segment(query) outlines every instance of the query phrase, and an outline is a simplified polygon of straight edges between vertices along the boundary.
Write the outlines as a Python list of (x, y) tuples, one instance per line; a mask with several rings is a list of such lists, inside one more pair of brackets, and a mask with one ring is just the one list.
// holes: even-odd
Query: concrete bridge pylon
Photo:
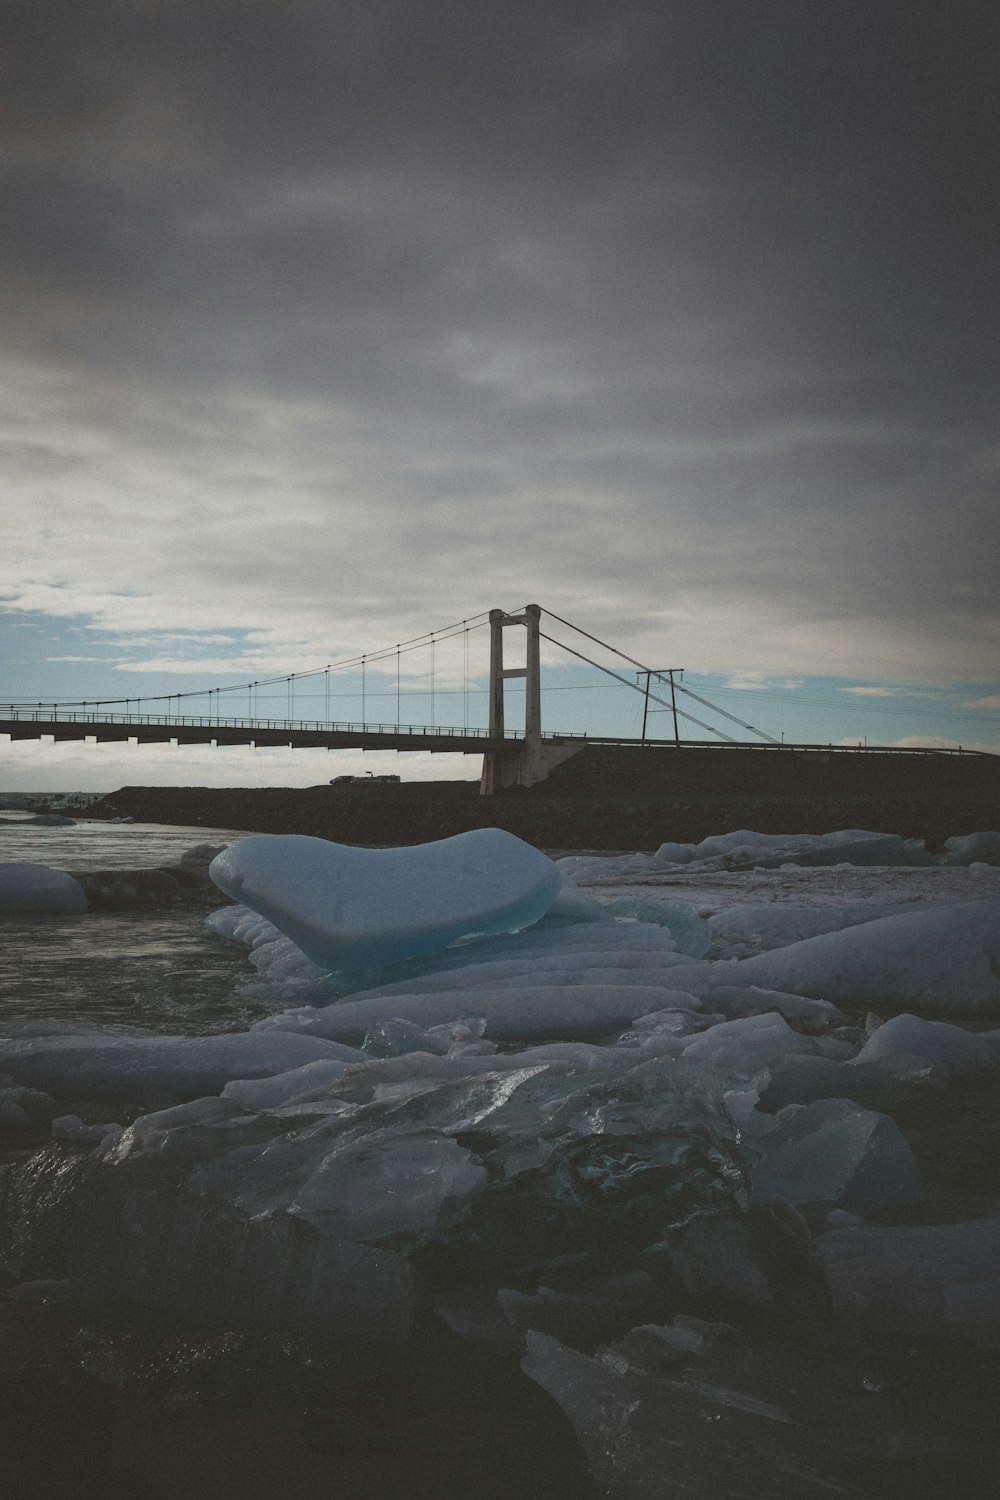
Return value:
[[(505, 731), (505, 682), (509, 679), (525, 679), (525, 721), (523, 742), (516, 750), (503, 753), (487, 752), (484, 756), (480, 790), (484, 796), (517, 785), (529, 787), (545, 780), (553, 768), (577, 752), (579, 746), (544, 743), (542, 738), (540, 660), (540, 605), (528, 604), (522, 612), (509, 614), (497, 608), (489, 612), (490, 636), (489, 734), (491, 739), (502, 739)], [(511, 626), (524, 626), (526, 638), (525, 667), (504, 668), (503, 630)]]

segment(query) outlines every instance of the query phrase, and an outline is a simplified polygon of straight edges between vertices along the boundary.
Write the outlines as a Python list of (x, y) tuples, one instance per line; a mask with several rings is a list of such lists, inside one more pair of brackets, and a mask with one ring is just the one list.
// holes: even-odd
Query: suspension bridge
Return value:
[[(680, 680), (680, 668), (654, 669), (552, 612), (532, 603), (514, 611), (496, 609), (406, 641), (310, 669), (213, 688), (203, 688), (153, 696), (89, 700), (22, 701), (0, 704), (0, 733), (16, 740), (33, 739), (157, 742), (196, 745), (381, 750), (476, 754), (483, 755), (482, 791), (490, 793), (512, 785), (530, 786), (545, 780), (553, 769), (588, 745), (741, 749), (857, 754), (858, 746), (787, 744), (701, 696)], [(642, 735), (630, 736), (544, 730), (542, 720), (541, 641), (643, 696)], [(435, 655), (447, 642), (457, 643), (463, 654), (463, 687), (448, 690), (463, 697), (462, 725), (436, 722)], [(404, 666), (415, 652), (430, 652), (430, 723), (403, 722)], [(490, 632), (486, 724), (470, 725), (470, 700), (481, 678), (470, 672), (470, 635), (481, 630)], [(332, 717), (333, 683), (345, 673), (360, 678), (360, 718), (344, 722)], [(511, 724), (504, 688), (510, 679), (524, 679), (524, 724)], [(505, 666), (504, 635), (510, 629), (524, 632), (524, 666)], [(369, 697), (391, 698), (394, 666), (396, 714), (391, 722), (367, 717)], [(666, 738), (646, 735), (650, 710), (671, 715), (673, 734)], [(943, 756), (960, 752), (870, 746), (865, 754)], [(305, 696), (314, 711), (307, 717), (295, 711)], [(691, 737), (689, 724), (712, 738)], [(616, 664), (596, 659), (595, 647)], [(722, 729), (706, 713), (727, 722)], [(576, 644), (560, 639), (569, 631)], [(272, 711), (277, 700), (285, 712)]]

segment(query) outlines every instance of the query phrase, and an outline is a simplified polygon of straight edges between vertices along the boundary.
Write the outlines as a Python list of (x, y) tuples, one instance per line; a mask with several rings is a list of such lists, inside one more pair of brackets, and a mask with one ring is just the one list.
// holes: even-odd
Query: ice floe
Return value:
[(297, 1035), (287, 1030), (266, 1035), (253, 1032), (205, 1036), (169, 1036), (126, 1032), (71, 1024), (27, 1025), (12, 1026), (0, 1041), (0, 1071), (22, 1084), (68, 1100), (123, 1100), (148, 1106), (220, 1091), (232, 1078), (263, 1078), (321, 1059), (354, 1060), (355, 1054), (319, 1037)]
[(727, 960), (695, 968), (678, 967), (672, 981), (703, 995), (717, 985), (759, 985), (843, 1004), (901, 1007), (965, 1013), (996, 1008), (1000, 1002), (1000, 901), (988, 899), (944, 905), (921, 903), (905, 912), (825, 933), (741, 960)]

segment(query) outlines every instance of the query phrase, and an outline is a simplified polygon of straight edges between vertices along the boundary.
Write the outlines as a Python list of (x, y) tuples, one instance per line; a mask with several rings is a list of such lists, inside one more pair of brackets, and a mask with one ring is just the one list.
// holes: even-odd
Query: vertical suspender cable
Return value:
[(435, 641), (434, 632), (431, 632), (430, 638), (431, 654), (431, 727), (434, 727), (436, 721), (435, 698)]

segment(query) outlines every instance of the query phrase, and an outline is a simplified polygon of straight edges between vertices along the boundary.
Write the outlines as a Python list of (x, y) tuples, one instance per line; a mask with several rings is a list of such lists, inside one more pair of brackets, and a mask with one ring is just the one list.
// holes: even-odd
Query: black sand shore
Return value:
[(545, 849), (654, 850), (664, 841), (696, 842), (711, 835), (743, 828), (766, 833), (822, 833), (857, 827), (926, 840), (930, 849), (939, 849), (946, 837), (1000, 827), (1000, 757), (919, 757), (726, 750), (632, 751), (592, 747), (557, 769), (544, 784), (483, 797), (475, 781), (323, 784), (307, 788), (124, 787), (88, 808), (87, 817), (129, 816), (144, 822), (312, 835), (350, 844), (388, 846), (421, 843), (484, 826), (499, 827)]

